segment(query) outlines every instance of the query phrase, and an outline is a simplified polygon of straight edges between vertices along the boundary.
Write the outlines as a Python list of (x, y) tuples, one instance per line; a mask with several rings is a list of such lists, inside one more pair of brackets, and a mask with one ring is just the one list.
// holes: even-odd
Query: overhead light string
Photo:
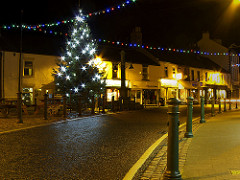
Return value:
[[(119, 10), (126, 7), (131, 5), (132, 4), (136, 2), (136, 0), (127, 0), (122, 3), (103, 10), (98, 11), (90, 13), (87, 14), (83, 16), (83, 17), (87, 19), (88, 18), (99, 15), (108, 14), (109, 14), (114, 11)], [(44, 23), (36, 25), (22, 25), (22, 28), (25, 29), (31, 29), (35, 30), (39, 29), (52, 27), (56, 27), (63, 24), (73, 23), (74, 22), (74, 18), (69, 18), (71, 19), (66, 19), (61, 21), (57, 21), (52, 23)], [(0, 28), (6, 30), (15, 29), (19, 29), (20, 27), (21, 26), (16, 24), (12, 24), (10, 25), (0, 25)], [(80, 0), (79, 2), (79, 8), (80, 6)]]
[[(119, 46), (131, 47), (136, 48), (140, 48), (145, 49), (163, 51), (172, 52), (190, 54), (196, 54), (208, 56), (230, 56), (234, 57), (235, 56), (240, 57), (240, 53), (219, 52), (213, 52), (203, 51), (192, 49), (176, 48), (172, 48), (160, 46), (155, 46), (132, 43), (128, 43), (119, 41), (112, 41), (104, 39), (95, 39), (95, 41), (97, 41), (100, 43), (105, 44), (109, 44)], [(23, 30), (32, 31), (41, 32), (45, 34), (59, 35), (62, 36), (68, 36), (68, 33), (64, 32), (61, 32), (48, 29), (43, 29), (39, 28), (39, 29), (34, 28), (30, 28), (26, 26), (24, 26)], [(231, 65), (234, 66), (240, 66), (239, 64), (235, 64), (237, 65)]]

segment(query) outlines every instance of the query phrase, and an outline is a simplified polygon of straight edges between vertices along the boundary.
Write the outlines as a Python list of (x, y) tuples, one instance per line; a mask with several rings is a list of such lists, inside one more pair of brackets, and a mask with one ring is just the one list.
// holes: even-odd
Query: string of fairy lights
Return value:
[[(240, 53), (218, 52), (210, 52), (191, 49), (176, 48), (172, 48), (159, 46), (154, 46), (138, 44), (133, 43), (129, 43), (118, 41), (112, 41), (104, 39), (96, 39), (94, 40), (99, 42), (99, 43), (115, 45), (119, 46), (132, 47), (145, 49), (154, 50), (173, 52), (189, 54), (196, 54), (208, 56), (225, 56), (240, 57)], [(73, 17), (72, 19), (64, 20), (51, 23), (40, 24), (36, 25), (22, 25), (22, 29), (28, 31), (42, 32), (42, 33), (46, 34), (50, 34), (64, 36), (68, 36), (69, 34), (65, 32), (58, 31), (51, 29), (65, 24), (74, 23), (75, 19)], [(126, 0), (126, 1), (122, 3), (100, 11), (93, 12), (83, 16), (84, 19), (99, 15), (108, 14), (112, 12), (128, 6), (131, 4), (136, 2), (136, 0)], [(0, 29), (7, 30), (19, 29), (21, 25), (13, 24), (11, 25), (0, 25)], [(235, 64), (231, 66), (240, 66), (240, 64)]]
[[(98, 11), (90, 13), (87, 13), (89, 14), (83, 16), (84, 19), (86, 19), (94, 16), (106, 14), (109, 14), (117, 10), (119, 10), (126, 7), (131, 5), (132, 4), (136, 2), (136, 0), (126, 0), (126, 1), (122, 3), (103, 10)], [(73, 17), (72, 19), (68, 19), (60, 21), (50, 23), (46, 23), (34, 25), (22, 25), (22, 28), (25, 29), (31, 30), (35, 30), (35, 31), (39, 29), (41, 32), (42, 30), (42, 28), (46, 28), (59, 26), (63, 24), (73, 23), (75, 21)], [(10, 25), (4, 25), (0, 26), (0, 28), (5, 29), (19, 29), (20, 27), (21, 26), (16, 24), (12, 24)]]

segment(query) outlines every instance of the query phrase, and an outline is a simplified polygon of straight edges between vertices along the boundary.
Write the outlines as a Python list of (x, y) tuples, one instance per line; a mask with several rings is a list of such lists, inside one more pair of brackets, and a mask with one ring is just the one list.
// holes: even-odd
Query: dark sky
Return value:
[[(120, 41), (129, 42), (130, 33), (135, 26), (141, 26), (143, 35), (143, 43), (150, 45), (154, 45), (184, 48), (193, 44), (201, 38), (202, 31), (210, 31), (212, 38), (221, 38), (226, 45), (233, 43), (240, 44), (240, 9), (238, 6), (236, 10), (229, 9), (232, 0), (136, 0), (136, 3), (122, 9), (109, 14), (96, 16), (89, 19), (89, 24), (91, 28), (94, 38), (99, 38), (114, 41)], [(20, 0), (16, 2), (6, 1), (5, 5), (1, 6), (0, 15), (0, 25), (5, 24), (20, 23), (20, 10), (23, 9), (23, 22), (29, 24), (48, 23), (73, 17), (78, 8), (78, 0), (44, 0), (38, 1)], [(85, 13), (101, 10), (123, 2), (125, 0), (81, 0), (81, 7)], [(59, 31), (66, 31), (67, 27), (61, 27)], [(229, 11), (233, 14), (231, 16), (227, 15)]]

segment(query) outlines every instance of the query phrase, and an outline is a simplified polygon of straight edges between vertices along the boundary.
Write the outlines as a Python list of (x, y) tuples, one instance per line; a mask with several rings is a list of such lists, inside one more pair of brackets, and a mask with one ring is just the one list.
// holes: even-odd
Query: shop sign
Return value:
[[(121, 80), (110, 79), (106, 79), (105, 83), (106, 81), (106, 87), (119, 87), (120, 89), (121, 85)], [(125, 84), (128, 89), (130, 84), (129, 80), (125, 80)]]
[(178, 87), (178, 81), (177, 80), (169, 79), (163, 79), (159, 80), (161, 81), (161, 86), (168, 87)]

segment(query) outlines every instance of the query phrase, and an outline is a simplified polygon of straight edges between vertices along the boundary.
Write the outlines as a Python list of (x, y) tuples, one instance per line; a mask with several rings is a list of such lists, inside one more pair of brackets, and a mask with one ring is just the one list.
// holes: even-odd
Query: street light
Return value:
[(240, 4), (240, 0), (233, 0), (233, 4), (237, 4), (235, 5)]

